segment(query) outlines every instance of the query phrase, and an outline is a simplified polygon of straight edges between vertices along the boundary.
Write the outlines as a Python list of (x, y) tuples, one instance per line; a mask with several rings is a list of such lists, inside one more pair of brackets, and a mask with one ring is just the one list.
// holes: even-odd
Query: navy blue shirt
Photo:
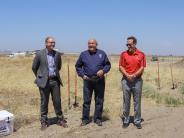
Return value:
[(111, 66), (111, 65), (107, 56), (105, 52), (101, 50), (97, 49), (95, 53), (91, 53), (87, 50), (81, 53), (78, 60), (77, 61), (75, 66), (76, 68), (76, 70), (79, 76), (82, 77), (85, 75), (87, 75), (89, 77), (96, 76), (98, 71), (101, 70), (103, 70), (105, 74), (106, 73), (110, 70)]

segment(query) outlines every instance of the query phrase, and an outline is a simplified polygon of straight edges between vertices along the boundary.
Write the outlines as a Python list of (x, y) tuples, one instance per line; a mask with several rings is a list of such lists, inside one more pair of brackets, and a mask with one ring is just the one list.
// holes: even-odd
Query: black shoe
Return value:
[(64, 128), (68, 128), (67, 121), (64, 119), (60, 120), (58, 120), (57, 125), (64, 127)]
[(142, 127), (140, 123), (139, 124), (135, 124), (135, 125), (137, 128), (138, 129), (142, 129)]
[(82, 120), (82, 124), (81, 122), (80, 126), (84, 126), (90, 123), (90, 121), (88, 120)]
[(45, 130), (48, 126), (49, 128), (49, 124), (45, 122), (41, 123), (41, 130)]
[(98, 119), (94, 122), (99, 126), (102, 126), (102, 121)]
[(127, 128), (129, 125), (129, 123), (123, 123), (122, 128)]

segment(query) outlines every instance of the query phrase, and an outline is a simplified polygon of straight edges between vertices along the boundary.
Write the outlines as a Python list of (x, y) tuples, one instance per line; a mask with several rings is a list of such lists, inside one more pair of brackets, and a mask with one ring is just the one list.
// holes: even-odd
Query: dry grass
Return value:
[[(0, 109), (5, 109), (15, 114), (17, 122), (17, 128), (28, 123), (30, 123), (39, 119), (39, 113), (40, 97), (38, 89), (34, 83), (33, 83), (35, 78), (32, 72), (31, 67), (32, 62), (33, 58), (31, 57), (12, 58), (0, 57), (0, 105)], [(174, 90), (171, 89), (172, 85), (169, 64), (169, 57), (165, 58), (166, 59), (162, 58), (160, 65), (160, 72), (161, 88), (159, 91), (157, 88), (157, 82), (158, 84), (157, 75), (157, 66), (156, 62), (150, 62), (149, 57), (148, 58), (148, 63), (143, 77), (144, 81), (143, 92), (143, 101), (149, 104), (148, 101), (151, 103), (163, 104), (176, 106), (184, 104), (184, 80), (184, 72), (183, 68), (174, 63), (173, 70), (174, 80), (178, 87)], [(106, 77), (106, 86), (104, 110), (104, 116), (112, 118), (119, 116), (120, 111), (122, 104), (122, 96), (121, 85), (120, 81), (122, 76), (118, 68), (118, 63), (119, 57), (114, 56), (110, 58), (112, 65), (112, 69)], [(62, 79), (64, 83), (64, 87), (61, 89), (62, 93), (62, 106), (65, 113), (67, 114), (68, 110), (67, 103), (68, 96), (67, 91), (67, 62), (70, 58), (71, 84), (71, 105), (74, 101), (74, 79), (75, 71), (74, 67), (77, 57), (78, 56), (69, 56), (65, 55), (63, 58), (63, 66), (61, 72)], [(80, 106), (77, 110), (81, 110), (82, 102), (82, 90), (83, 84), (82, 79), (78, 78), (78, 98)], [(50, 102), (49, 107), (49, 115), (51, 116), (54, 112), (52, 102)], [(177, 58), (174, 62), (178, 62), (182, 58)], [(92, 110), (94, 106), (94, 102), (92, 102)], [(148, 98), (149, 100), (144, 99)]]

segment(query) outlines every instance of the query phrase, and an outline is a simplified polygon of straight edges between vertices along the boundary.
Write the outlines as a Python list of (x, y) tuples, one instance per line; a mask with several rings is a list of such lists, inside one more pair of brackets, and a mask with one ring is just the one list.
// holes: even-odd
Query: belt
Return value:
[[(134, 81), (137, 80), (142, 79), (142, 76), (137, 76), (134, 80)], [(128, 79), (124, 74), (122, 78), (123, 79), (128, 80)]]
[(87, 80), (95, 82), (99, 80), (101, 78), (97, 76), (91, 76), (90, 78), (89, 76)]
[(51, 80), (56, 80), (58, 78), (55, 76), (49, 76), (48, 79)]

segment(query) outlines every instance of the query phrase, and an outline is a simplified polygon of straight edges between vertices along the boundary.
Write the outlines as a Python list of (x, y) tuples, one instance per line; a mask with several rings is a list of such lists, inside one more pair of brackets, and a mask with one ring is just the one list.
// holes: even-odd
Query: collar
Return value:
[(97, 48), (95, 52), (92, 52), (88, 50), (89, 54), (91, 55), (95, 55), (97, 53), (98, 49)]
[(46, 52), (49, 56), (50, 54), (53, 55), (54, 54), (54, 50), (50, 51), (49, 52), (47, 48), (46, 47)]
[(130, 55), (137, 55), (139, 51), (137, 48), (136, 48), (134, 52), (131, 54), (130, 54), (128, 50), (127, 51), (128, 54)]

